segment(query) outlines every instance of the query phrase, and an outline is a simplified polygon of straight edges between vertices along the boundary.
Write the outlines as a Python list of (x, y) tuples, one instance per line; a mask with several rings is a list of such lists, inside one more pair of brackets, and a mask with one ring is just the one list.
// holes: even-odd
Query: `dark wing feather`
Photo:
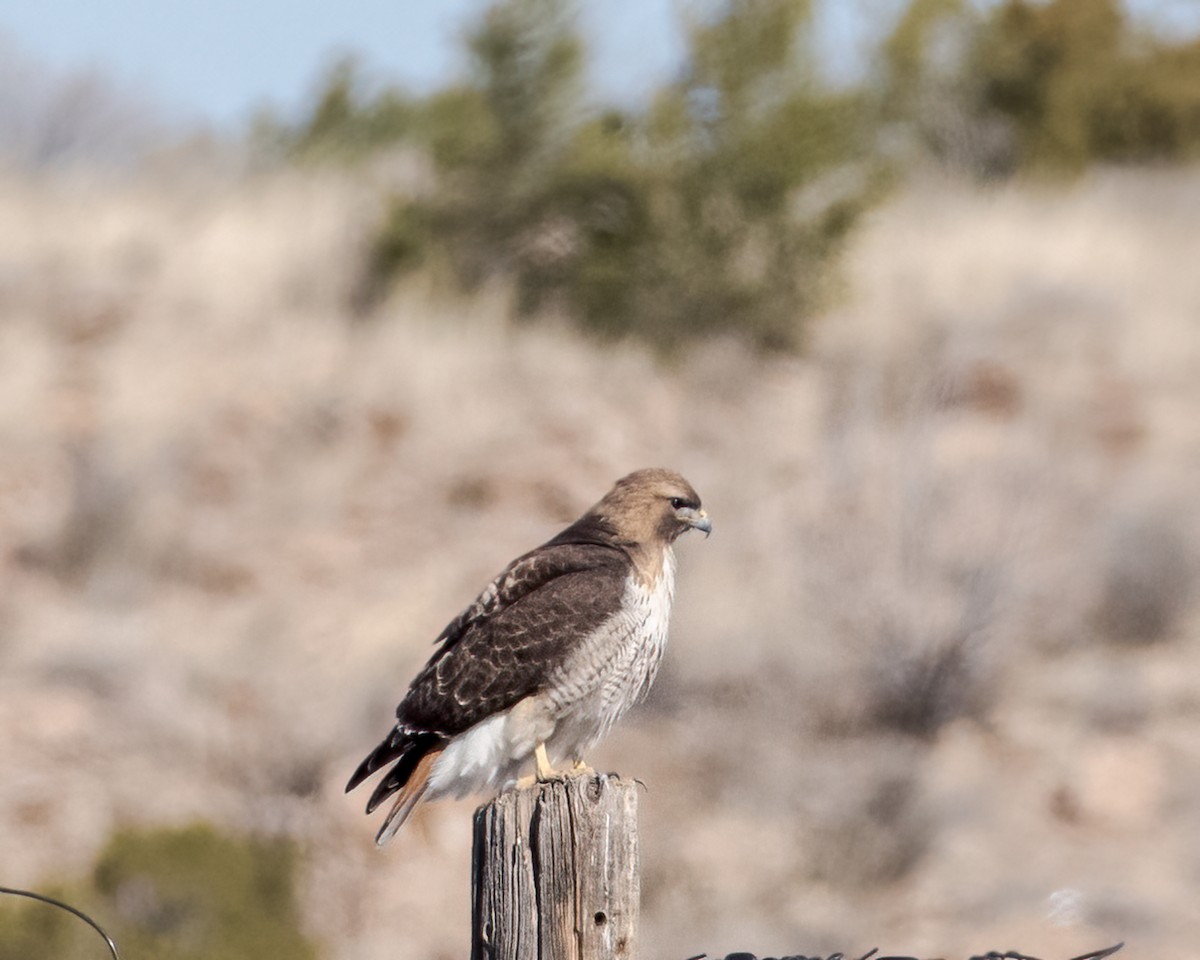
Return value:
[(553, 670), (579, 641), (619, 609), (629, 571), (629, 559), (623, 551), (599, 543), (550, 543), (521, 557), (503, 571), (439, 637), (439, 649), (414, 681), (396, 713), (401, 726), (412, 732), (433, 733), (448, 739), (542, 688)]
[(413, 772), (425, 755), (441, 745), (439, 738), (433, 735), (418, 735), (410, 740), (408, 748), (398, 756), (398, 760), (389, 772), (378, 784), (367, 804), (366, 811), (369, 815), (382, 802), (407, 784)]
[(394, 833), (423, 794), (431, 761), (450, 739), (489, 716), (506, 709), (543, 687), (551, 672), (579, 641), (615, 612), (621, 603), (630, 564), (625, 552), (597, 542), (564, 542), (558, 538), (512, 562), (439, 636), (437, 651), (414, 681), (397, 710), (398, 724), (358, 767), (345, 788), (351, 790), (380, 769), (392, 765), (367, 802), (368, 813), (393, 795), (400, 795), (378, 837), (380, 844)]
[[(345, 789), (349, 792), (382, 768), (399, 759), (390, 776), (382, 782), (386, 783), (399, 774), (398, 784), (402, 786), (423, 755), (438, 746), (442, 740), (438, 736), (416, 734), (394, 727), (389, 734), (362, 762), (351, 777)], [(375, 800), (373, 805), (368, 807), (369, 813), (379, 801)]]

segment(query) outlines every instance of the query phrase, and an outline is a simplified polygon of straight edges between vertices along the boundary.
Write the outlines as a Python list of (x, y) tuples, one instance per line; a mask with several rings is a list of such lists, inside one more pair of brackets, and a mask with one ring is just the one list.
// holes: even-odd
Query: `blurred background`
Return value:
[[(1186, 956), (1200, 943), (1200, 496), (1200, 10), (1194, 2), (1097, 0), (683, 0), (573, 5), (566, 0), (162, 6), (58, 0), (0, 12), (0, 884), (54, 892), (95, 913), (130, 958), (458, 958), (469, 944), (470, 800), (423, 807), (389, 849), (375, 851), (362, 796), (341, 794), (350, 771), (388, 728), (394, 706), (441, 628), (511, 557), (550, 537), (632, 468), (679, 468), (702, 494), (716, 534), (682, 542), (672, 644), (656, 690), (591, 760), (648, 784), (641, 801), (644, 958), (882, 951), (949, 958), (1001, 949), (1064, 958), (1126, 939), (1131, 956)], [(0, 959), (99, 957), (92, 933), (46, 907), (0, 901)]]

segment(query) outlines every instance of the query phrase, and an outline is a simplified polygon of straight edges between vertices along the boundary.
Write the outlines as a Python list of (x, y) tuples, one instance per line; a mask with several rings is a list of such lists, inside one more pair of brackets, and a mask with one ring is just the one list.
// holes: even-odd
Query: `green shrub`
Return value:
[(1094, 163), (1185, 162), (1200, 155), (1200, 40), (1169, 41), (1139, 30), (1117, 0), (1006, 0), (982, 11), (960, 0), (913, 0), (884, 46), (882, 94), (888, 119), (909, 125), (935, 156), (986, 174), (1022, 171), (1074, 175)]
[(354, 61), (343, 61), (327, 75), (309, 117), (282, 136), (296, 157), (344, 159), (402, 140), (428, 153), (436, 174), (417, 194), (385, 200), (352, 297), (356, 311), (369, 314), (406, 270), (434, 267), (469, 291), (494, 275), (511, 279), (521, 317), (555, 312), (600, 338), (640, 337), (666, 353), (703, 336), (734, 334), (764, 348), (802, 347), (806, 320), (828, 299), (844, 240), (898, 168), (926, 156), (976, 175), (1074, 174), (1097, 162), (1182, 162), (1200, 155), (1200, 41), (1168, 41), (1138, 30), (1117, 0), (1007, 0), (984, 6), (965, 0), (911, 0), (879, 50), (877, 72), (860, 88), (832, 88), (815, 65), (812, 5), (806, 0), (717, 0), (686, 24), (686, 55), (676, 81), (661, 88), (640, 112), (599, 111), (587, 98), (582, 69), (586, 57), (569, 0), (498, 0), (465, 37), (472, 71), (465, 82), (418, 101), (364, 81)]
[[(290, 842), (225, 836), (206, 824), (184, 828), (146, 831), (126, 830), (116, 833), (100, 856), (89, 882), (69, 885), (52, 894), (88, 912), (113, 937), (124, 956), (160, 960), (260, 960), (265, 957), (316, 958), (317, 950), (300, 930), (300, 911), (295, 899), (296, 854)], [(103, 944), (81, 921), (49, 905), (13, 903), (0, 906), (0, 960), (57, 960), (65, 956), (104, 956)]]
[[(109, 953), (93, 930), (81, 921), (51, 905), (13, 897), (0, 897), (0, 960), (46, 960), (70, 957), (107, 957)], [(55, 886), (38, 892), (71, 903), (78, 903), (78, 892)]]
[[(809, 8), (792, 0), (730, 0), (713, 16), (691, 23), (685, 79), (662, 90), (644, 115), (590, 109), (582, 93), (583, 52), (568, 5), (560, 0), (506, 0), (493, 6), (467, 41), (474, 66), (472, 84), (429, 101), (421, 121), (439, 172), (433, 196), (393, 201), (371, 248), (361, 289), (380, 296), (394, 277), (435, 249), (467, 289), (498, 273), (512, 278), (523, 317), (555, 309), (602, 338), (638, 336), (667, 352), (697, 337), (731, 331), (765, 347), (795, 348), (800, 342), (804, 323), (828, 288), (829, 269), (849, 228), (878, 191), (878, 171), (862, 163), (871, 129), (866, 98), (825, 88), (811, 65)], [(856, 175), (835, 178), (854, 161), (859, 161)]]
[(368, 82), (361, 64), (356, 57), (348, 55), (335, 60), (318, 81), (313, 103), (306, 117), (295, 123), (288, 123), (268, 112), (258, 118), (253, 136), (268, 152), (303, 161), (344, 161), (366, 157), (379, 149), (417, 137), (421, 118), (421, 105), (391, 85)]

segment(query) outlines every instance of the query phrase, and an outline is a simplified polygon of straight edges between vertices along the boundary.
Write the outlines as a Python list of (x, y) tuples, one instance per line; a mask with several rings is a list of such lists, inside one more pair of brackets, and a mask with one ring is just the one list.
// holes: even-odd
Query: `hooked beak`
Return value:
[(707, 538), (712, 533), (712, 525), (705, 511), (702, 509), (685, 518), (692, 528), (702, 531)]

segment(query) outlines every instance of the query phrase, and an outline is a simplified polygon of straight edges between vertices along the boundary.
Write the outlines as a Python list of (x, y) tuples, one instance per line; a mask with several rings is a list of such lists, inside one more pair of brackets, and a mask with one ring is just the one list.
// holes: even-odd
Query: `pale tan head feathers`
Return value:
[(668, 545), (689, 529), (700, 529), (707, 534), (711, 532), (711, 525), (694, 488), (677, 472), (660, 468), (650, 468), (637, 471), (622, 478), (589, 512), (613, 530), (621, 541), (633, 545)]

